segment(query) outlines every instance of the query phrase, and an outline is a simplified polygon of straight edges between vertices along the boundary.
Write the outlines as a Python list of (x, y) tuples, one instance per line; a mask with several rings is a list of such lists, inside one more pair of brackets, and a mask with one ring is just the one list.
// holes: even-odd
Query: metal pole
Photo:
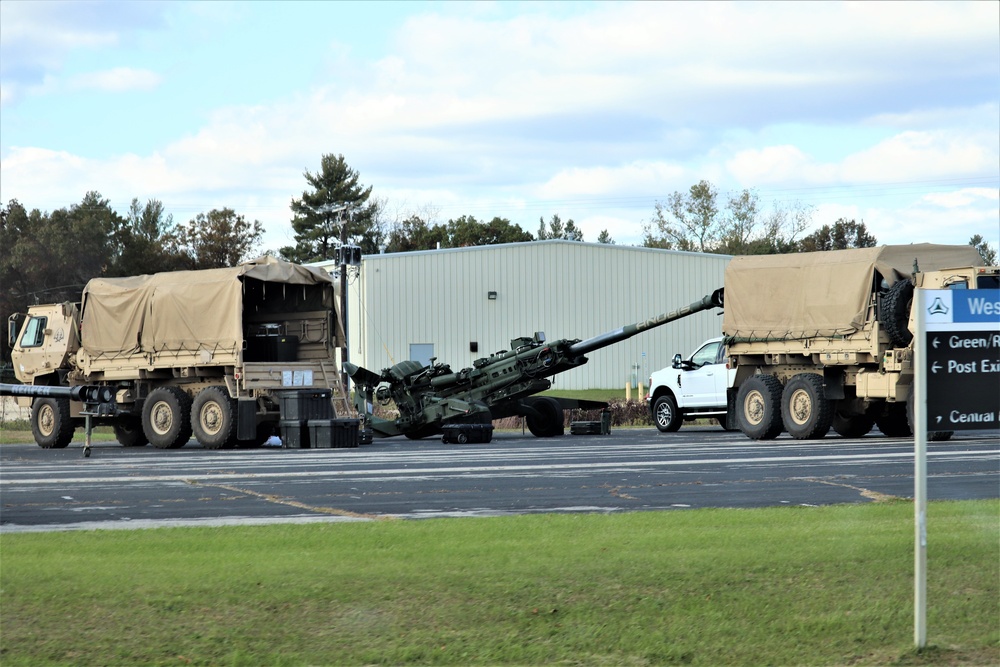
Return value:
[(918, 650), (926, 647), (926, 601), (927, 495), (927, 377), (925, 371), (927, 364), (925, 311), (925, 290), (917, 289), (913, 305), (915, 309), (914, 361), (913, 426), (915, 445), (914, 498), (915, 518), (914, 583), (914, 642)]
[(344, 367), (349, 360), (347, 294), (347, 259), (344, 249), (347, 243), (348, 233), (348, 224), (349, 216), (345, 219), (343, 211), (340, 213), (341, 229), (340, 276), (340, 305), (342, 324), (344, 331), (344, 341), (341, 350), (341, 374), (345, 397), (349, 396), (349, 377)]

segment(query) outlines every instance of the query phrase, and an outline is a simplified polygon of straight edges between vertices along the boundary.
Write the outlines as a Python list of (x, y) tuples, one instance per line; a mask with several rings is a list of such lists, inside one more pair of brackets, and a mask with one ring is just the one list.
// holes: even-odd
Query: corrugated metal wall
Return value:
[[(510, 339), (544, 331), (548, 340), (585, 339), (697, 301), (723, 284), (724, 269), (730, 257), (622, 246), (561, 241), (541, 241), (505, 245), (364, 256), (360, 275), (349, 284), (349, 335), (351, 360), (376, 372), (408, 358), (411, 344), (433, 344), (436, 358), (456, 370), (470, 366), (473, 360), (510, 347)], [(590, 363), (553, 378), (555, 388), (575, 389), (625, 387), (635, 363), (643, 385), (650, 372), (667, 365), (676, 351), (686, 355), (707, 338), (721, 335), (721, 311), (714, 310), (674, 322), (589, 354)], [(478, 343), (478, 352), (469, 351), (472, 342)], [(496, 300), (488, 299), (488, 292), (496, 292)]]

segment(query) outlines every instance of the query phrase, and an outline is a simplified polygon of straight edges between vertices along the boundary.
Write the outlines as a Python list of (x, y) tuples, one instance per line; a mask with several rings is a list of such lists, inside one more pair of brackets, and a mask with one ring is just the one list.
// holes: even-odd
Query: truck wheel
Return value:
[(528, 404), (537, 412), (538, 416), (530, 414), (526, 416), (526, 422), (529, 430), (535, 437), (551, 437), (563, 435), (564, 431), (564, 416), (561, 404), (555, 399), (551, 397), (538, 397), (531, 400)]
[(191, 408), (191, 426), (194, 436), (205, 449), (221, 449), (234, 446), (236, 441), (236, 401), (230, 397), (226, 388), (218, 386), (204, 388), (195, 398)]
[(844, 415), (838, 411), (833, 414), (832, 425), (833, 430), (841, 436), (847, 438), (861, 438), (870, 432), (874, 424), (874, 417), (868, 414), (852, 415)]
[(823, 438), (829, 430), (833, 419), (833, 405), (826, 397), (824, 381), (821, 376), (810, 373), (801, 373), (790, 379), (783, 390), (781, 409), (784, 428), (795, 439), (812, 439)]
[(894, 347), (906, 347), (912, 341), (912, 334), (908, 328), (910, 312), (914, 288), (909, 279), (903, 279), (896, 282), (883, 297), (880, 309), (880, 319), (883, 329), (887, 332)]
[(751, 377), (742, 384), (737, 394), (737, 419), (741, 431), (750, 438), (756, 440), (768, 440), (776, 438), (782, 432), (781, 406), (782, 385), (775, 376), (758, 374)]
[(877, 416), (875, 422), (882, 434), (890, 438), (901, 437), (908, 437), (913, 434), (908, 423), (906, 413), (906, 404), (898, 402), (893, 403), (886, 403), (884, 409), (881, 414)]
[(68, 446), (72, 439), (75, 428), (70, 415), (70, 405), (68, 399), (48, 397), (38, 397), (33, 401), (31, 413), (31, 430), (37, 444), (43, 448), (64, 448)]
[(653, 415), (656, 426), (660, 432), (676, 432), (680, 427), (682, 423), (682, 416), (677, 407), (675, 399), (670, 394), (666, 394), (656, 399), (653, 406)]
[(121, 418), (112, 425), (116, 440), (124, 447), (141, 447), (148, 445), (148, 440), (142, 428), (141, 420), (137, 418), (132, 417), (130, 418)]
[(143, 405), (142, 420), (143, 430), (150, 443), (155, 447), (163, 449), (182, 448), (190, 439), (192, 434), (190, 417), (191, 409), (191, 397), (178, 387), (169, 386), (154, 389), (149, 395)]

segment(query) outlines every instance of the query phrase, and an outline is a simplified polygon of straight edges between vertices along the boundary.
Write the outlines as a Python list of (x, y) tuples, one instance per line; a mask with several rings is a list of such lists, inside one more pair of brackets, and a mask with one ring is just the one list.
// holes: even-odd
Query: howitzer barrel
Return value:
[(627, 339), (639, 333), (711, 308), (723, 308), (724, 296), (724, 288), (719, 288), (712, 293), (689, 305), (634, 324), (628, 325), (612, 331), (575, 343), (568, 348), (569, 353), (576, 355), (582, 355)]
[(71, 387), (4, 384), (0, 384), (0, 395), (44, 397), (68, 398), (89, 403), (108, 403), (114, 401), (114, 394), (110, 388), (98, 386), (80, 385)]

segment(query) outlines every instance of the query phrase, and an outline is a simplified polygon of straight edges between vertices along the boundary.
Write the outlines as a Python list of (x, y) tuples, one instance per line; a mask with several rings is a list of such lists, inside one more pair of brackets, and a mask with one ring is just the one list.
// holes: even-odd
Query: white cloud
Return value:
[(162, 77), (157, 73), (147, 70), (124, 67), (118, 67), (113, 69), (86, 73), (74, 76), (69, 82), (69, 87), (73, 89), (93, 90), (107, 92), (123, 92), (131, 90), (150, 90), (155, 88), (162, 82)]

